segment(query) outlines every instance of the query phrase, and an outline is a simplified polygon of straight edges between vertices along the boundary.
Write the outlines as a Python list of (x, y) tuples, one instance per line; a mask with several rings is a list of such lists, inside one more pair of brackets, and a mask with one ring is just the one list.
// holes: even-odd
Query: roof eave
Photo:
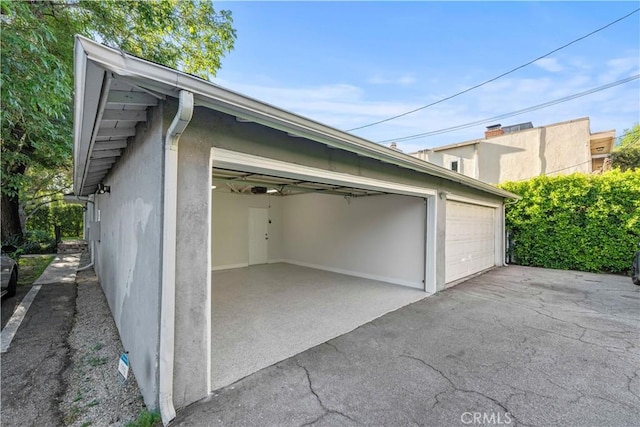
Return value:
[(147, 83), (145, 87), (176, 97), (179, 90), (186, 90), (193, 93), (197, 105), (201, 105), (261, 124), (361, 155), (449, 180), (505, 198), (517, 199), (518, 196), (483, 182), (465, 176), (356, 136), (237, 93), (196, 77), (134, 56), (100, 44), (81, 36), (77, 36), (76, 49), (81, 48), (85, 61), (92, 62), (113, 73)]

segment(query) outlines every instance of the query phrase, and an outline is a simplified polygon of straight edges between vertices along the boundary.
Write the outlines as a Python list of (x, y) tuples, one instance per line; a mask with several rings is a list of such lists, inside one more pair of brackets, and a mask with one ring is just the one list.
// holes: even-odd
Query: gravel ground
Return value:
[[(69, 347), (71, 354), (70, 364), (63, 376), (66, 387), (60, 405), (65, 424), (71, 426), (123, 426), (137, 418), (145, 409), (133, 372), (129, 371), (127, 385), (120, 385), (117, 369), (119, 358), (123, 351), (117, 330), (105, 297), (93, 269), (78, 272), (76, 279), (77, 289), (76, 312), (75, 321), (69, 337)], [(80, 266), (89, 264), (89, 254), (83, 254)]]

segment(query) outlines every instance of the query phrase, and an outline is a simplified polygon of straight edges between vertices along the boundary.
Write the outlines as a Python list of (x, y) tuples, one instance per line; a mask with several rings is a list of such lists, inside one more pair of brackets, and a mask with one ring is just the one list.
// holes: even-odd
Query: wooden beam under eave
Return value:
[(103, 128), (99, 130), (97, 134), (97, 138), (112, 137), (126, 137), (135, 136), (136, 132), (135, 128), (131, 127), (132, 128)]
[(127, 144), (127, 140), (111, 140), (107, 141), (96, 141), (94, 145), (93, 151), (100, 151), (126, 148)]
[(150, 94), (142, 92), (118, 91), (110, 91), (107, 100), (107, 104), (120, 104), (135, 105), (154, 106), (158, 104), (158, 99)]
[(115, 121), (124, 121), (143, 122), (147, 121), (147, 110), (114, 110), (106, 109), (103, 114), (102, 120)]

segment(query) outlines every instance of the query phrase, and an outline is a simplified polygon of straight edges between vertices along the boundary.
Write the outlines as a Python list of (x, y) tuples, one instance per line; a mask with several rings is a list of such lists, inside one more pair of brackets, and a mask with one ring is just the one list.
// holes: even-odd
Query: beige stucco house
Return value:
[(495, 184), (507, 181), (519, 181), (542, 175), (570, 174), (575, 172), (588, 173), (598, 173), (607, 168), (607, 161), (614, 146), (615, 130), (591, 133), (589, 117), (577, 119), (534, 128), (530, 122), (504, 127), (498, 124), (488, 127), (484, 138), (419, 151), (411, 154), (416, 157), (458, 172), (470, 177)]

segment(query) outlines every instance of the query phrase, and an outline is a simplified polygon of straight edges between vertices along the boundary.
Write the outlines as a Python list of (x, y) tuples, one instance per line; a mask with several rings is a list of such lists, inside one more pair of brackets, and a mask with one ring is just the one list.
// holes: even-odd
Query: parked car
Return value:
[(632, 264), (632, 280), (635, 285), (640, 285), (640, 242), (638, 245), (639, 249), (635, 254)]
[(15, 296), (17, 288), (18, 276), (18, 266), (15, 260), (6, 255), (2, 254), (1, 257), (1, 295), (2, 297), (6, 296), (11, 297)]

